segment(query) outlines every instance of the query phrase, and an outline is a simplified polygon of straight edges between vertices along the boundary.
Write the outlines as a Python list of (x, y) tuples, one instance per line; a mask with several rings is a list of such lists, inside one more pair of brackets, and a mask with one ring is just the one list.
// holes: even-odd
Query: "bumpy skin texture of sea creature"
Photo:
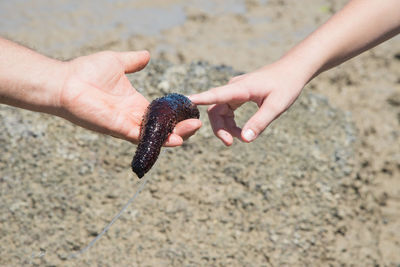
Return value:
[(173, 93), (157, 99), (153, 100), (149, 106), (143, 118), (140, 135), (140, 141), (131, 164), (133, 172), (135, 172), (140, 179), (149, 171), (156, 161), (161, 149), (167, 138), (172, 132), (176, 124), (181, 121), (192, 118), (199, 118), (199, 111), (195, 104), (194, 104), (184, 95)]

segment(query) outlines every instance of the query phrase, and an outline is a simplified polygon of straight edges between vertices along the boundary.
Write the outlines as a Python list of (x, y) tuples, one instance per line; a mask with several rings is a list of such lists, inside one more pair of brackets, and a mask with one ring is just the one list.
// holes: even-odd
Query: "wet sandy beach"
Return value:
[[(255, 145), (237, 144), (227, 149), (213, 137), (203, 107), (201, 119), (206, 125), (180, 149), (166, 149), (151, 175), (149, 182), (137, 201), (113, 228), (90, 250), (74, 261), (65, 260), (65, 254), (77, 251), (89, 242), (117, 212), (138, 187), (137, 178), (130, 173), (129, 164), (136, 147), (125, 142), (79, 129), (60, 119), (1, 106), (0, 207), (0, 266), (16, 266), (26, 264), (45, 266), (280, 266), (398, 266), (400, 261), (400, 99), (400, 36), (393, 39), (336, 68), (319, 76), (306, 86), (301, 103), (287, 115), (276, 121)], [(344, 5), (346, 1), (311, 0), (299, 1), (280, 0), (206, 1), (197, 0), (111, 1), (0, 1), (0, 35), (30, 47), (49, 56), (65, 60), (103, 50), (149, 50), (152, 56), (152, 66), (130, 77), (134, 86), (150, 99), (169, 92), (192, 93), (222, 84), (237, 73), (251, 71), (276, 60)], [(239, 115), (242, 122), (251, 113), (245, 108)], [(342, 155), (335, 161), (334, 153)], [(329, 126), (330, 132), (322, 130)]]

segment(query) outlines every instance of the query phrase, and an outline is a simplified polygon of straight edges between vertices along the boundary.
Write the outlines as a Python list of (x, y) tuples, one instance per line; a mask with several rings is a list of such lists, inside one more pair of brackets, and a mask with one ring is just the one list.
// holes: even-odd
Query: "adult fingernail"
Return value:
[(249, 142), (253, 140), (255, 138), (255, 134), (254, 131), (250, 130), (252, 129), (247, 129), (249, 130), (246, 130), (243, 136), (245, 140)]

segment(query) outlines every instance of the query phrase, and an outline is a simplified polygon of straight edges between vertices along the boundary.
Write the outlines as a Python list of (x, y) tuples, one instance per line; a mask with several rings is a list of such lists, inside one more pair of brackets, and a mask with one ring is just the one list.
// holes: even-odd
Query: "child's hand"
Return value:
[[(296, 100), (305, 84), (308, 80), (304, 77), (300, 77), (292, 70), (293, 66), (289, 66), (282, 62), (277, 62), (259, 70), (232, 78), (227, 85), (214, 88), (202, 93), (188, 97), (196, 104), (203, 105), (211, 105), (208, 110), (209, 118), (215, 135), (223, 141), (225, 145), (230, 146), (233, 142), (233, 136), (243, 141), (248, 142), (255, 140), (264, 129)], [(259, 109), (247, 122), (242, 129), (237, 126), (234, 117), (234, 111), (247, 101), (253, 101), (258, 105)]]
[[(400, 12), (398, 0), (375, 1), (351, 0), (343, 9), (292, 49), (277, 62), (254, 72), (233, 78), (228, 85), (216, 88), (191, 97), (192, 101), (197, 104), (214, 104), (209, 109), (209, 117), (215, 134), (227, 145), (231, 145), (235, 137), (247, 142), (254, 140), (267, 126), (293, 103), (300, 93), (305, 84), (320, 73), (327, 70), (400, 33)], [(259, 106), (259, 110), (252, 116), (244, 126), (243, 130), (236, 126), (234, 119), (234, 110), (247, 101), (253, 101)]]

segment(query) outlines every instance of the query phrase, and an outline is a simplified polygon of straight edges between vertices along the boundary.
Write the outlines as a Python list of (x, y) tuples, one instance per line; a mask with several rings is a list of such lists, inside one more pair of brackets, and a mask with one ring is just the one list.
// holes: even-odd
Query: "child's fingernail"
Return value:
[(250, 129), (249, 129), (245, 131), (244, 135), (244, 139), (249, 142), (253, 140), (255, 137), (255, 133)]

